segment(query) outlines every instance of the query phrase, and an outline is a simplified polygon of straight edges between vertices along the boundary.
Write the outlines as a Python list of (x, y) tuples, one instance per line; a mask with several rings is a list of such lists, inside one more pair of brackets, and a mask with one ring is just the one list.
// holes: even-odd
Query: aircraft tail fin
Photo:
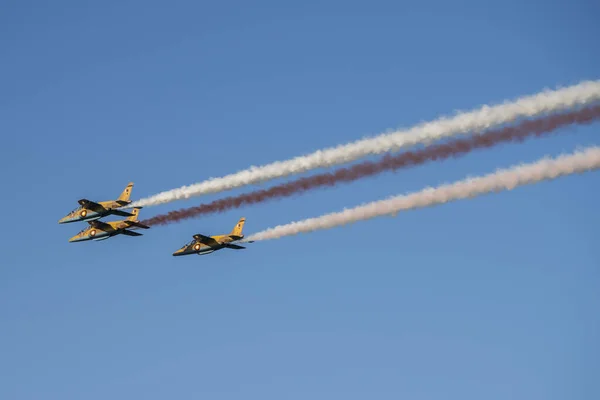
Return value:
[(134, 186), (133, 182), (130, 182), (123, 191), (120, 195), (117, 201), (120, 202), (130, 203), (130, 198), (133, 186)]
[(243, 233), (242, 233), (245, 222), (245, 218), (243, 216), (237, 223), (235, 227), (233, 229), (230, 235), (239, 237), (243, 237)]
[(139, 210), (142, 208), (140, 207), (134, 207), (131, 213), (132, 214), (131, 216), (127, 218), (127, 221), (137, 222), (138, 220)]

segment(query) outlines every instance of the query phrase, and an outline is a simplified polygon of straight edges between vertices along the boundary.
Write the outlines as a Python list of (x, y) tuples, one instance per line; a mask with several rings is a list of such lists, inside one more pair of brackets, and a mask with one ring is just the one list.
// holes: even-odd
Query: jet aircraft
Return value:
[(127, 229), (137, 229), (135, 228), (149, 229), (150, 227), (143, 224), (137, 219), (140, 207), (133, 208), (133, 215), (125, 220), (105, 222), (95, 220), (91, 221), (87, 221), (90, 226), (84, 229), (70, 239), (69, 242), (77, 242), (91, 240), (104, 240), (116, 235), (122, 234), (130, 236), (141, 236), (142, 234)]
[(241, 218), (233, 229), (230, 234), (211, 236), (207, 236), (200, 234), (194, 235), (192, 241), (186, 244), (181, 248), (173, 253), (173, 256), (181, 256), (193, 254), (203, 255), (212, 253), (212, 252), (226, 248), (238, 250), (246, 248), (233, 243), (240, 240), (245, 236), (241, 233), (245, 222), (245, 218)]
[(104, 201), (100, 202), (94, 202), (87, 199), (81, 199), (77, 201), (81, 206), (71, 212), (66, 216), (59, 220), (59, 224), (75, 222), (96, 220), (111, 214), (127, 217), (133, 216), (134, 214), (118, 209), (131, 203), (130, 199), (133, 182), (130, 182), (120, 195), (117, 200)]

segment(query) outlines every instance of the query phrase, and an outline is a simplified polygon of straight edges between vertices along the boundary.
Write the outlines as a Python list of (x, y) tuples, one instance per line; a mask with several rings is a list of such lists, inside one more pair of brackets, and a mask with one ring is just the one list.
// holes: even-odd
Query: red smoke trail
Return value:
[(430, 161), (437, 161), (465, 155), (474, 150), (488, 148), (505, 142), (521, 142), (531, 136), (542, 136), (550, 133), (562, 127), (573, 124), (589, 124), (600, 117), (600, 104), (592, 107), (551, 116), (525, 121), (517, 125), (493, 130), (487, 133), (431, 146), (420, 150), (409, 151), (395, 155), (386, 155), (379, 161), (368, 161), (350, 167), (342, 168), (330, 173), (324, 173), (309, 177), (302, 178), (266, 189), (216, 200), (210, 203), (171, 212), (148, 219), (142, 222), (148, 225), (163, 225), (203, 215), (221, 212), (247, 205), (260, 203), (272, 199), (286, 197), (320, 187), (333, 186), (341, 182), (350, 182), (386, 171), (390, 171), (420, 165)]

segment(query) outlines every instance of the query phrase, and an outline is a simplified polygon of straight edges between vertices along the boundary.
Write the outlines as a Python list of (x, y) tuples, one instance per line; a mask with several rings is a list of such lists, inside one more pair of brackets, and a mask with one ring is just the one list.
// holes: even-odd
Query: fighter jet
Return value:
[(108, 222), (96, 221), (98, 220), (88, 221), (89, 226), (70, 239), (69, 242), (77, 242), (91, 240), (104, 240), (116, 235), (122, 234), (130, 236), (141, 236), (142, 234), (127, 229), (137, 229), (135, 228), (149, 229), (149, 227), (139, 222), (137, 218), (140, 207), (133, 208), (133, 215), (125, 220)]
[(173, 256), (181, 256), (193, 254), (205, 255), (224, 248), (234, 249), (238, 250), (246, 248), (232, 243), (243, 239), (244, 236), (242, 232), (245, 221), (245, 218), (241, 218), (233, 229), (230, 234), (211, 236), (207, 236), (200, 234), (195, 234), (192, 241), (186, 244), (181, 248), (173, 253)]
[(87, 199), (82, 199), (78, 200), (80, 206), (58, 221), (58, 224), (75, 222), (96, 220), (108, 215), (112, 214), (126, 217), (130, 217), (134, 214), (121, 210), (117, 209), (131, 203), (130, 199), (133, 182), (130, 182), (120, 195), (117, 200), (104, 201), (100, 202), (94, 202)]

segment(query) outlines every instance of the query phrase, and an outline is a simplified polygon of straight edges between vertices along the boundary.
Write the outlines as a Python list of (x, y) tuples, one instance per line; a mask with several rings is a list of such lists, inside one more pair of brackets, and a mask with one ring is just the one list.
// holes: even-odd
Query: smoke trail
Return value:
[(519, 186), (537, 183), (546, 180), (556, 179), (561, 176), (593, 170), (600, 168), (600, 147), (594, 146), (569, 155), (563, 155), (554, 159), (544, 158), (534, 163), (517, 166), (480, 177), (467, 179), (435, 188), (428, 188), (412, 194), (396, 196), (389, 199), (377, 201), (339, 212), (275, 227), (249, 236), (243, 242), (276, 239), (287, 236), (319, 230), (328, 229), (338, 226), (389, 214), (446, 203), (452, 201), (469, 198), (503, 190), (511, 190)]
[(435, 145), (416, 151), (410, 151), (393, 156), (388, 155), (378, 162), (367, 161), (347, 168), (343, 168), (336, 171), (303, 178), (266, 189), (224, 198), (202, 205), (174, 211), (148, 219), (142, 222), (148, 225), (163, 225), (199, 216), (228, 210), (246, 205), (259, 203), (272, 199), (293, 196), (320, 187), (332, 186), (342, 182), (350, 182), (386, 171), (401, 169), (423, 164), (429, 161), (438, 161), (449, 158), (464, 155), (476, 149), (487, 148), (506, 142), (522, 141), (532, 135), (541, 136), (550, 133), (564, 126), (576, 123), (582, 124), (592, 122), (600, 117), (600, 104), (593, 107), (538, 119), (525, 121), (518, 125), (496, 130), (477, 136), (456, 140), (446, 143)]
[(493, 126), (512, 122), (518, 119), (546, 115), (579, 106), (587, 105), (600, 99), (600, 80), (582, 82), (576, 85), (555, 90), (545, 90), (534, 95), (522, 97), (514, 101), (492, 106), (485, 105), (474, 111), (460, 113), (452, 117), (443, 117), (435, 121), (421, 124), (407, 130), (401, 130), (318, 151), (308, 155), (300, 156), (290, 160), (276, 162), (258, 167), (253, 166), (245, 170), (219, 178), (212, 178), (196, 184), (167, 191), (137, 201), (127, 207), (151, 206), (210, 193), (220, 192), (243, 186), (303, 172), (314, 169), (347, 163), (369, 155), (398, 150), (419, 144), (428, 144), (437, 140), (470, 132), (479, 133)]

